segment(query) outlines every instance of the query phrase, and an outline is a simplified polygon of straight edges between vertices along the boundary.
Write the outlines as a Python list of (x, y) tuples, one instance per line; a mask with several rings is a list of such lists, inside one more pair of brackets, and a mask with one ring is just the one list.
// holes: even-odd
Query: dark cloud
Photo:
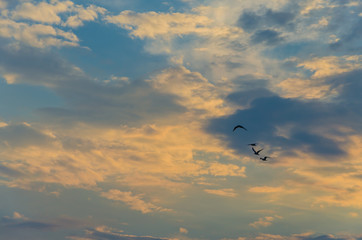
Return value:
[(5, 166), (2, 164), (0, 164), (0, 175), (3, 175), (9, 177), (18, 177), (23, 175), (23, 173), (13, 168)]
[(168, 240), (168, 238), (161, 238), (149, 236), (137, 236), (133, 235), (123, 234), (117, 231), (107, 230), (108, 231), (103, 231), (95, 229), (88, 229), (87, 232), (87, 237), (96, 238), (94, 239), (103, 240)]
[(286, 26), (285, 25), (290, 23), (295, 17), (295, 14), (288, 12), (275, 11), (268, 9), (265, 15), (265, 21), (271, 24), (282, 26)]
[(41, 145), (46, 146), (54, 140), (52, 138), (42, 133), (38, 130), (28, 125), (24, 124), (11, 124), (0, 128), (0, 139), (1, 145), (9, 147), (24, 147), (36, 145)]
[(245, 30), (250, 31), (254, 30), (258, 28), (262, 19), (261, 18), (260, 16), (253, 12), (243, 12), (245, 13), (241, 14), (237, 22), (237, 25)]
[(252, 90), (244, 91), (234, 92), (228, 95), (226, 98), (228, 101), (238, 105), (246, 106), (250, 106), (250, 105), (255, 99), (265, 97), (270, 97), (275, 95), (275, 94), (264, 88), (259, 87), (261, 88), (250, 89)]
[[(250, 153), (250, 149), (241, 147), (250, 142), (262, 142), (267, 143), (274, 147), (280, 147), (287, 151), (295, 149), (305, 150), (318, 155), (331, 158), (344, 155), (344, 151), (340, 148), (336, 142), (318, 134), (315, 130), (340, 122), (342, 113), (346, 116), (351, 114), (341, 107), (337, 108), (326, 104), (315, 102), (302, 102), (297, 100), (287, 99), (276, 96), (255, 99), (251, 104), (250, 108), (243, 110), (239, 110), (230, 116), (211, 120), (207, 128), (210, 132), (218, 135), (227, 142), (229, 146), (239, 152), (246, 154)], [(231, 132), (232, 127), (237, 124), (243, 124), (250, 131), (239, 133)], [(286, 136), (278, 134), (278, 129), (289, 128)]]
[(20, 229), (30, 229), (47, 230), (51, 230), (57, 227), (57, 225), (55, 224), (43, 222), (39, 221), (29, 220), (23, 217), (22, 218), (4, 217), (0, 220), (0, 222), (1, 226), (5, 228)]
[(7, 227), (19, 229), (29, 228), (33, 229), (44, 230), (51, 230), (57, 227), (57, 225), (42, 222), (32, 221), (24, 221), (24, 222), (8, 224)]
[(300, 239), (302, 240), (346, 240), (350, 238), (339, 238), (332, 235), (320, 235), (322, 236), (310, 237), (304, 237)]
[(283, 41), (285, 39), (281, 36), (280, 32), (271, 29), (268, 29), (264, 30), (259, 30), (254, 33), (251, 37), (251, 41), (254, 43), (264, 43), (268, 45), (275, 45)]
[[(248, 143), (257, 141), (269, 144), (274, 148), (282, 148), (285, 154), (291, 154), (295, 150), (301, 150), (322, 157), (326, 160), (333, 160), (346, 154), (340, 145), (336, 140), (327, 137), (326, 133), (337, 136), (346, 136), (347, 133), (339, 131), (334, 127), (342, 125), (353, 129), (357, 132), (362, 132), (362, 117), (360, 95), (362, 88), (362, 84), (359, 78), (362, 74), (361, 70), (356, 70), (348, 73), (328, 78), (326, 82), (332, 84), (340, 93), (338, 97), (332, 102), (322, 102), (317, 100), (309, 101), (305, 101), (284, 98), (274, 95), (265, 89), (258, 88), (251, 90), (236, 92), (229, 95), (227, 99), (235, 104), (238, 103), (245, 108), (245, 104), (249, 104), (249, 108), (237, 111), (231, 115), (224, 117), (210, 120), (206, 130), (216, 135), (225, 141), (230, 147), (243, 154), (250, 154), (250, 149), (243, 147)], [(232, 128), (238, 124), (242, 124), (250, 131), (236, 132), (231, 132)]]
[[(362, 40), (361, 42), (362, 34), (362, 19), (360, 19), (356, 22), (352, 22), (348, 27), (343, 26), (345, 29), (337, 42), (332, 43), (329, 45), (330, 49), (335, 50), (341, 50), (349, 52), (354, 54), (362, 52)], [(341, 23), (336, 22), (334, 25), (334, 28), (339, 28), (336, 25)]]
[(294, 12), (288, 11), (274, 11), (270, 9), (266, 9), (263, 13), (259, 14), (255, 12), (251, 11), (244, 11), (240, 16), (238, 20), (236, 25), (240, 27), (249, 32), (257, 30), (260, 28), (273, 27), (281, 27), (291, 29), (293, 28), (293, 21), (296, 16)]

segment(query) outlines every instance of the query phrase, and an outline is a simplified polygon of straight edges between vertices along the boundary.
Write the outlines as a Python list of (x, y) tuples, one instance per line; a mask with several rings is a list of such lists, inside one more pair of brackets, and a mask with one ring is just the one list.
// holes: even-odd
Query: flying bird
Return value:
[(267, 158), (271, 158), (268, 156), (264, 156), (263, 158), (259, 158), (263, 161), (267, 161)]
[(250, 146), (257, 146), (257, 143), (249, 143), (251, 144), (247, 144)]
[(264, 149), (261, 149), (257, 151), (252, 147), (252, 149), (255, 155), (259, 155), (259, 153)]
[(238, 125), (234, 127), (233, 131), (234, 131), (238, 128), (241, 128), (247, 131), (248, 130), (244, 127), (240, 125)]

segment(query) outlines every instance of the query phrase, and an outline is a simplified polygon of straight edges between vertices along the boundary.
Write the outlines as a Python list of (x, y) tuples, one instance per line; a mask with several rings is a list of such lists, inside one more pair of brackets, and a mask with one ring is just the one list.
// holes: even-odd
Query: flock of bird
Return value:
[[(263, 161), (268, 161), (266, 160), (271, 157), (267, 156), (261, 157), (260, 156), (260, 152), (264, 149), (262, 148), (258, 150), (257, 150), (253, 147), (255, 147), (259, 144), (257, 143), (251, 143), (247, 145), (251, 146), (251, 150), (253, 151), (254, 155), (255, 155), (259, 156), (259, 159)], [(240, 125), (237, 125), (233, 128), (233, 132), (238, 128), (244, 129), (246, 132), (247, 130), (244, 126)]]

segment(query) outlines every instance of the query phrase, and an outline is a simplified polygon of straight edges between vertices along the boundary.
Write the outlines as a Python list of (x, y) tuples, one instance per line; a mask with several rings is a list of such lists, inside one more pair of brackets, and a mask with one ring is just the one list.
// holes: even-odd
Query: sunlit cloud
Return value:
[(107, 192), (100, 193), (102, 194), (100, 195), (108, 199), (118, 201), (124, 202), (125, 204), (129, 205), (131, 209), (137, 210), (142, 212), (143, 213), (147, 213), (156, 211), (161, 212), (168, 212), (173, 210), (169, 209), (168, 209), (157, 206), (151, 203), (145, 201), (140, 198), (142, 197), (138, 195), (134, 195), (130, 192), (124, 192), (114, 189), (112, 189)]
[[(9, 234), (15, 228), (32, 239), (37, 239), (34, 234), (45, 232), (52, 237), (76, 240), (117, 239), (189, 239), (204, 238), (250, 240), (264, 239), (297, 240), (328, 239), (360, 239), (360, 235), (336, 234), (347, 229), (358, 233), (354, 223), (360, 218), (362, 181), (361, 152), (362, 139), (361, 114), (360, 8), (357, 1), (258, 1), (246, 0), (206, 1), (201, 6), (199, 1), (174, 1), (159, 3), (144, 1), (99, 1), (96, 5), (57, 0), (17, 1), (0, 0), (0, 100), (4, 103), (0, 107), (0, 188), (11, 199), (14, 195), (18, 200), (4, 203), (9, 212), (5, 213), (0, 225)], [(56, 105), (42, 95), (37, 103), (22, 113), (16, 106), (27, 102), (28, 96), (35, 88), (60, 100)], [(20, 207), (23, 197), (32, 199), (30, 206), (39, 206), (44, 202), (58, 206), (51, 209), (52, 218), (39, 211), (37, 217), (31, 216), (28, 205)], [(66, 212), (79, 216), (90, 225), (75, 223), (71, 233), (66, 231), (69, 226), (61, 219)], [(248, 144), (257, 142), (262, 154), (255, 157)], [(84, 198), (80, 209), (66, 201)], [(244, 124), (249, 131), (231, 131), (236, 124)], [(292, 232), (312, 231), (327, 235), (309, 233), (287, 235)], [(210, 210), (203, 212), (200, 207), (205, 201)], [(135, 75), (125, 73), (125, 68), (134, 68)], [(263, 156), (271, 156), (265, 163), (259, 159)], [(314, 224), (325, 219), (326, 225)]]
[(260, 218), (256, 221), (249, 224), (251, 227), (256, 228), (262, 227), (266, 227), (270, 226), (273, 222), (274, 221), (277, 219), (279, 219), (283, 218), (277, 215), (274, 216), (268, 216)]
[(34, 47), (41, 48), (52, 46), (78, 46), (78, 42), (79, 40), (76, 35), (70, 32), (67, 32), (49, 25), (39, 24), (30, 24), (22, 22), (18, 22), (8, 19), (0, 18), (0, 24), (1, 28), (0, 33), (0, 37), (12, 39), (22, 42)]
[(329, 98), (333, 96), (336, 96), (337, 92), (334, 88), (333, 90), (330, 85), (323, 83), (323, 81), (317, 82), (319, 81), (304, 79), (298, 79), (293, 78), (284, 80), (277, 85), (279, 87), (283, 90), (282, 96), (288, 98), (295, 98), (312, 99), (316, 99)]
[(286, 190), (282, 187), (272, 187), (264, 186), (260, 186), (258, 187), (253, 187), (249, 188), (249, 191), (255, 193), (274, 193), (283, 192)]
[(235, 191), (234, 189), (228, 188), (226, 189), (204, 189), (204, 191), (210, 194), (222, 196), (227, 197), (236, 197), (238, 195)]
[(121, 230), (115, 229), (105, 226), (99, 226), (94, 228), (90, 228), (85, 231), (87, 236), (83, 237), (73, 236), (67, 236), (67, 239), (76, 240), (91, 240), (95, 239), (102, 240), (111, 240), (115, 239), (122, 240), (133, 240), (131, 239), (140, 240), (174, 240), (170, 238), (155, 237), (151, 236), (141, 236), (126, 234), (122, 233), (125, 231)]
[(188, 230), (186, 228), (180, 227), (179, 230), (180, 233), (187, 234), (188, 232)]
[(224, 26), (215, 26), (213, 20), (207, 17), (195, 14), (177, 13), (160, 13), (154, 12), (138, 13), (131, 11), (122, 11), (119, 15), (113, 16), (107, 16), (106, 19), (108, 22), (116, 24), (126, 29), (131, 31), (131, 35), (140, 38), (150, 38), (163, 37), (167, 38), (175, 36), (181, 36), (187, 34), (196, 34), (202, 36), (210, 36), (212, 37), (228, 35), (241, 31), (235, 28)]
[[(87, 21), (93, 21), (106, 12), (106, 9), (92, 5), (85, 7), (80, 5), (76, 5), (71, 1), (57, 1), (35, 3), (31, 2), (24, 2), (20, 4), (13, 10), (7, 11), (0, 19), (0, 24), (1, 28), (0, 33), (0, 37), (11, 39), (14, 39), (19, 42), (38, 48), (70, 46), (79, 46), (79, 39), (73, 32), (66, 29), (62, 29), (61, 26), (76, 28), (83, 25)], [(2, 7), (7, 7), (4, 3)], [(63, 18), (68, 15), (67, 19)]]
[(13, 11), (12, 16), (15, 19), (27, 19), (39, 22), (46, 23), (60, 23), (61, 19), (58, 15), (63, 12), (69, 11), (70, 8), (74, 3), (70, 1), (53, 1), (53, 5), (45, 2), (40, 2), (37, 6), (30, 2), (25, 2), (17, 7), (15, 11)]
[(335, 56), (331, 56), (319, 58), (313, 58), (310, 60), (301, 63), (297, 66), (303, 67), (313, 72), (312, 78), (318, 78), (327, 77), (333, 75), (340, 74), (362, 68), (361, 59), (361, 55), (353, 55), (351, 56), (343, 56), (339, 57)]

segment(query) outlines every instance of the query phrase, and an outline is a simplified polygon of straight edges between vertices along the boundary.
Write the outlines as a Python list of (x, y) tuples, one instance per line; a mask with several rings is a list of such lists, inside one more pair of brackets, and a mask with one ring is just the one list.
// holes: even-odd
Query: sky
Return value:
[[(0, 0), (0, 238), (10, 240), (26, 239), (39, 240), (278, 240), (362, 240), (362, 2), (358, 0), (172, 0)], [(250, 143), (258, 143), (254, 148), (260, 155), (253, 154)], [(247, 129), (232, 129), (239, 124)], [(267, 161), (260, 160), (267, 155)]]

